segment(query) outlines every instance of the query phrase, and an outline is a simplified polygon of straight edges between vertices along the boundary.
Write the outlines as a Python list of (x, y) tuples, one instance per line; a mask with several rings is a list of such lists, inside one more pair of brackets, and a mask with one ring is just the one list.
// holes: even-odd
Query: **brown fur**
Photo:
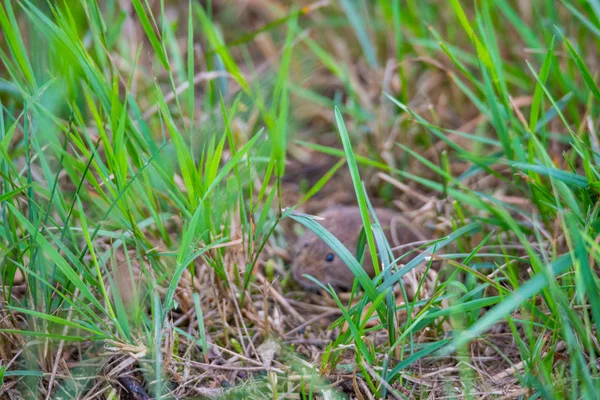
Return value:
[[(297, 241), (292, 266), (293, 277), (304, 287), (313, 289), (318, 287), (315, 283), (301, 275), (306, 274), (311, 275), (325, 285), (329, 284), (340, 289), (347, 289), (351, 287), (355, 277), (344, 262), (319, 238), (312, 232), (307, 230)], [(327, 209), (320, 215), (325, 220), (319, 221), (321, 225), (339, 239), (350, 252), (355, 255), (359, 235), (363, 225), (358, 207), (346, 206), (335, 206)], [(388, 209), (376, 208), (375, 212), (391, 247), (415, 242), (425, 238), (413, 228), (400, 223), (398, 214)], [(367, 248), (364, 258), (363, 267), (370, 277), (374, 278), (374, 270), (370, 254)], [(405, 248), (397, 252), (399, 255), (406, 253), (409, 249)], [(327, 261), (326, 259), (329, 253), (333, 254), (333, 261)], [(394, 238), (395, 237), (399, 243), (395, 243)]]

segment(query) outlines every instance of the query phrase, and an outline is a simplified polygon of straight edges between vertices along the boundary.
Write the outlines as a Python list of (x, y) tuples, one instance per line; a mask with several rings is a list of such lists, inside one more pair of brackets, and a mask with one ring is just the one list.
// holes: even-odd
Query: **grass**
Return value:
[[(448, 2), (385, 1), (251, 2), (217, 1), (103, 1), (39, 2), (8, 0), (0, 4), (0, 210), (0, 396), (10, 398), (116, 398), (136, 390), (141, 398), (444, 398), (595, 398), (599, 388), (600, 292), (598, 288), (599, 170), (597, 56), (600, 31), (599, 1), (452, 0)], [(316, 232), (346, 263), (356, 278), (352, 292), (342, 294), (323, 284), (319, 294), (300, 291), (288, 271), (294, 240), (300, 227)], [(372, 208), (379, 204), (402, 211), (411, 223), (433, 233), (408, 262), (391, 251)], [(359, 206), (365, 228), (358, 249), (348, 249), (309, 215), (339, 201)], [(418, 274), (416, 297), (408, 296), (407, 279), (425, 268), (437, 276), (435, 283)], [(380, 275), (371, 281), (359, 264), (367, 247)]]

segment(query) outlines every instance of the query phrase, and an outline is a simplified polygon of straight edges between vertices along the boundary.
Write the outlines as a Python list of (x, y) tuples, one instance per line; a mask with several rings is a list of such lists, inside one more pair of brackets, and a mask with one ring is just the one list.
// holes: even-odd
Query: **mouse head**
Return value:
[(347, 289), (352, 285), (354, 277), (351, 271), (342, 260), (328, 245), (312, 232), (308, 231), (299, 239), (293, 255), (292, 271), (294, 278), (299, 284), (308, 289), (319, 289), (319, 285), (301, 275), (305, 274), (310, 275), (326, 286), (330, 284), (335, 288)]

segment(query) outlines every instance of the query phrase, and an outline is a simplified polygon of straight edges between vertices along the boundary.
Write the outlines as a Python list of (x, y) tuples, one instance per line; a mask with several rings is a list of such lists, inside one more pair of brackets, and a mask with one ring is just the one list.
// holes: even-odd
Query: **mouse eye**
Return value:
[(325, 260), (328, 262), (332, 262), (334, 259), (334, 254), (332, 253), (328, 253), (326, 256)]
[(309, 242), (305, 242), (303, 245), (304, 248), (305, 246), (305, 248), (309, 246), (311, 244)]

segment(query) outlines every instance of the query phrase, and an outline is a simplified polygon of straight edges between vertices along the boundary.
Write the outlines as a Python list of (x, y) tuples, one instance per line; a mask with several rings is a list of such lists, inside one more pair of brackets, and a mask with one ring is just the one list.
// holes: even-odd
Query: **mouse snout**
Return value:
[(312, 281), (304, 276), (304, 274), (309, 275), (318, 280), (322, 282), (322, 278), (320, 275), (318, 270), (309, 265), (306, 265), (306, 260), (299, 260), (293, 263), (292, 268), (292, 274), (295, 281), (299, 283), (302, 287), (307, 288), (315, 288), (319, 286)]
[(313, 275), (309, 273), (306, 270), (300, 266), (294, 266), (292, 269), (293, 276), (295, 280), (303, 286), (305, 286), (308, 284), (312, 284), (312, 282), (303, 276), (304, 274)]

